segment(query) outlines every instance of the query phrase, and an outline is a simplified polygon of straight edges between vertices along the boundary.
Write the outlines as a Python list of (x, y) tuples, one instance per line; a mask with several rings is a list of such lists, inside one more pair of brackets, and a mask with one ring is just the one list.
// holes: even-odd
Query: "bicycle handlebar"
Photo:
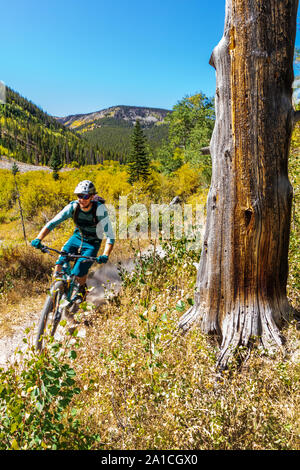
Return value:
[(42, 246), (41, 251), (44, 253), (49, 253), (49, 251), (52, 251), (64, 256), (70, 260), (75, 259), (83, 258), (87, 260), (88, 261), (95, 261), (98, 259), (95, 257), (91, 257), (87, 256), (79, 255), (72, 254), (64, 251), (60, 251), (52, 248), (45, 245)]

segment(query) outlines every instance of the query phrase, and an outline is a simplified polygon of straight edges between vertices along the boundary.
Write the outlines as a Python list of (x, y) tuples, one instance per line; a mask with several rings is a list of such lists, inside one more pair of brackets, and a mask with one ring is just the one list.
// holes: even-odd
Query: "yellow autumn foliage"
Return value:
[[(55, 181), (51, 172), (35, 171), (17, 174), (16, 178), (20, 195), (23, 212), (26, 220), (36, 220), (40, 214), (47, 214), (48, 218), (54, 215), (69, 202), (75, 199), (74, 190), (79, 181), (86, 179), (93, 181), (97, 189), (99, 195), (103, 197), (108, 204), (113, 204), (117, 209), (120, 196), (128, 196), (128, 204), (141, 203), (148, 205), (152, 203), (168, 203), (178, 194), (184, 203), (191, 195), (201, 194), (201, 176), (198, 171), (187, 164), (184, 165), (172, 175), (167, 176), (159, 172), (154, 164), (151, 169), (147, 182), (139, 181), (132, 185), (128, 183), (128, 176), (127, 167), (116, 161), (104, 161), (103, 164), (86, 166), (67, 170), (63, 169), (59, 173), (59, 179)], [(17, 209), (16, 189), (13, 174), (8, 170), (0, 170), (0, 215), (2, 223), (6, 216), (8, 222), (16, 217)]]
[(193, 168), (187, 163), (183, 165), (178, 169), (174, 173), (174, 186), (177, 195), (185, 199), (189, 196), (194, 193), (200, 188), (201, 182), (201, 173), (197, 170)]

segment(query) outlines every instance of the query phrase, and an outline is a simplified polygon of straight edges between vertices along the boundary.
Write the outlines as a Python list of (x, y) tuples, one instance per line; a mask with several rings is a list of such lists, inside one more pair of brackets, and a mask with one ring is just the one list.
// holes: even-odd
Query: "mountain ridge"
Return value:
[(158, 149), (168, 136), (168, 123), (165, 117), (173, 111), (162, 108), (155, 108), (143, 106), (117, 105), (90, 113), (69, 115), (64, 117), (56, 118), (58, 122), (70, 130), (84, 137), (91, 145), (96, 146), (104, 153), (110, 157), (114, 155), (119, 159), (125, 160), (130, 151), (130, 140), (134, 125), (139, 120), (149, 144), (151, 154), (155, 155)]
[(118, 105), (88, 113), (82, 113), (59, 117), (55, 117), (56, 120), (67, 127), (71, 129), (83, 132), (101, 126), (101, 120), (108, 118), (112, 118), (116, 120), (123, 120), (133, 126), (137, 120), (140, 120), (141, 125), (144, 127), (148, 127), (156, 124), (160, 124), (164, 122), (166, 116), (173, 111), (162, 108), (156, 108), (143, 106), (125, 105)]

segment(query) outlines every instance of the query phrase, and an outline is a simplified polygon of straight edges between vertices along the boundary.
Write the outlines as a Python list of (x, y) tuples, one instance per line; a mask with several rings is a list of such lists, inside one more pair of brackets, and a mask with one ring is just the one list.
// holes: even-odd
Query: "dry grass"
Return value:
[(76, 364), (76, 369), (82, 391), (76, 406), (81, 408), (80, 419), (101, 436), (101, 441), (106, 449), (223, 449), (227, 450), (240, 449), (260, 450), (265, 449), (299, 449), (299, 361), (296, 354), (299, 349), (299, 333), (294, 322), (286, 327), (289, 349), (286, 356), (269, 357), (265, 351), (255, 350), (241, 369), (234, 362), (229, 370), (220, 375), (215, 368), (217, 349), (197, 328), (184, 337), (176, 333), (176, 325), (184, 303), (185, 309), (192, 297), (196, 270), (188, 260), (176, 264), (174, 257), (146, 274), (149, 282), (143, 284), (143, 276), (129, 280), (120, 296), (104, 308), (91, 311), (88, 338), (79, 349)]
[(35, 304), (39, 297), (45, 290), (45, 286), (50, 278), (52, 270), (53, 263), (40, 253), (26, 245), (20, 244), (1, 249), (0, 280), (0, 336), (9, 334), (14, 330), (15, 326), (25, 323), (28, 316), (29, 305)]

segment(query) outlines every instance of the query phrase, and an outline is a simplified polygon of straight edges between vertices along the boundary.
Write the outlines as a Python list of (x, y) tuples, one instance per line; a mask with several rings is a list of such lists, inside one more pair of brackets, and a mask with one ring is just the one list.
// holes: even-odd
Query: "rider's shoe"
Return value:
[(85, 301), (87, 292), (87, 285), (85, 284), (81, 286), (80, 286), (75, 298), (74, 299), (71, 306), (69, 307), (68, 312), (69, 313), (72, 315), (73, 315), (78, 312), (81, 303)]

